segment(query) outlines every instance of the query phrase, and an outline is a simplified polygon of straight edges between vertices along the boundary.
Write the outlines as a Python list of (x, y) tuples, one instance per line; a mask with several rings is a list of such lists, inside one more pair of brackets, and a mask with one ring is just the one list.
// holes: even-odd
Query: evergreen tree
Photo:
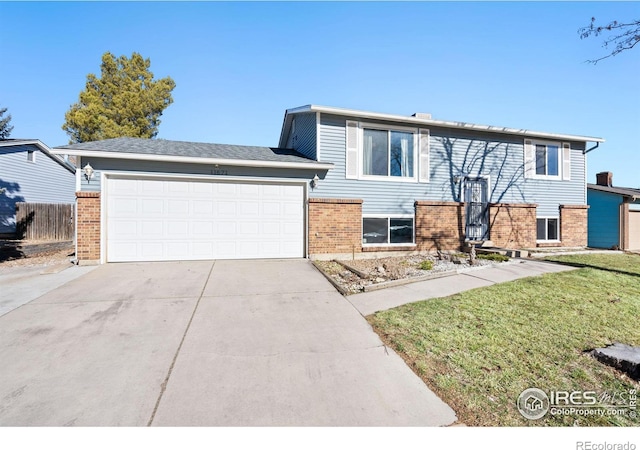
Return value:
[(117, 58), (108, 51), (102, 57), (101, 76), (97, 77), (93, 74), (88, 75), (85, 89), (80, 93), (78, 102), (72, 105), (65, 115), (65, 122), (62, 128), (70, 135), (70, 144), (120, 137), (131, 137), (152, 138), (157, 136), (161, 113), (173, 102), (171, 93), (175, 86), (175, 82), (170, 77), (154, 80), (150, 67), (150, 60), (134, 52), (131, 57), (121, 56)]
[(7, 108), (0, 108), (0, 140), (9, 138), (10, 134), (14, 127), (10, 125), (11, 117), (10, 113), (6, 118), (1, 118), (7, 110)]

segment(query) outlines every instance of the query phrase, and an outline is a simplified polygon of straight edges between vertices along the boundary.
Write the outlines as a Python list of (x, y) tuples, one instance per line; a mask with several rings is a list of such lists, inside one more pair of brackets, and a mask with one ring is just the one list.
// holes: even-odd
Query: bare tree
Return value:
[[(441, 156), (442, 165), (446, 164), (449, 176), (447, 183), (454, 201), (463, 201), (462, 184), (448, 182), (458, 175), (488, 174), (492, 176), (492, 186), (488, 201), (498, 204), (510, 190), (515, 197), (516, 193), (524, 200), (524, 194), (520, 181), (524, 177), (523, 164), (517, 166), (507, 167), (512, 160), (509, 155), (513, 151), (510, 144), (491, 142), (480, 140), (464, 140), (460, 143), (465, 146), (463, 153), (459, 147), (455, 152), (454, 148), (458, 143), (458, 139), (449, 137), (436, 138), (443, 147), (433, 150)], [(454, 157), (461, 154), (464, 156)]]
[(632, 49), (640, 40), (640, 20), (634, 20), (624, 23), (616, 21), (611, 22), (605, 25), (597, 25), (595, 17), (592, 17), (590, 25), (579, 29), (580, 38), (583, 39), (593, 36), (600, 36), (601, 34), (609, 36), (603, 41), (603, 47), (607, 49), (613, 48), (608, 55), (592, 60), (588, 60), (587, 62), (595, 64), (602, 60), (618, 54), (626, 50)]

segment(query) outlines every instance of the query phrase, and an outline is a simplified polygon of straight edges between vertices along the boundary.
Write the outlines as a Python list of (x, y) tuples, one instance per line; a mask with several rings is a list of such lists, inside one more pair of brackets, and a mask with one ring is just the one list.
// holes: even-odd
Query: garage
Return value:
[(640, 210), (629, 210), (629, 250), (640, 251)]
[(274, 258), (296, 258), (305, 256), (304, 209), (304, 184), (263, 181), (237, 181), (148, 177), (121, 177), (109, 176), (103, 189), (105, 214), (103, 236), (107, 239), (103, 244), (107, 262)]

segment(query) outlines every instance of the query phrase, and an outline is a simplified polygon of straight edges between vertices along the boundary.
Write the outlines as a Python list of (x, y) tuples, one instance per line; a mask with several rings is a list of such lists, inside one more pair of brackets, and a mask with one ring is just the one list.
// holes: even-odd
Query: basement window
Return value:
[(363, 217), (363, 228), (362, 241), (364, 245), (373, 244), (383, 245), (396, 244), (414, 244), (414, 218), (403, 216), (388, 216), (386, 217), (374, 216)]
[(537, 241), (541, 242), (552, 241), (559, 241), (559, 218), (537, 218)]

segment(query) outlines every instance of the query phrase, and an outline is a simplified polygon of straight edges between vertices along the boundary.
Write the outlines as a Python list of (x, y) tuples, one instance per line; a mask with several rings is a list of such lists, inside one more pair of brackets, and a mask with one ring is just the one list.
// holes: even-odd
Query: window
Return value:
[(27, 161), (30, 162), (35, 162), (35, 151), (33, 150), (28, 150), (27, 153)]
[(559, 169), (559, 146), (550, 144), (536, 144), (535, 147), (536, 175), (551, 176), (558, 176), (559, 174), (558, 167)]
[(345, 179), (366, 179), (370, 180), (429, 183), (430, 179), (429, 153), (430, 143), (430, 133), (428, 129), (413, 128), (396, 126), (387, 128), (378, 124), (370, 124), (347, 120), (345, 134)]
[(387, 130), (369, 129), (365, 128), (363, 131), (363, 174), (368, 175), (406, 177), (414, 178), (414, 134), (410, 132), (406, 132)]
[(412, 244), (414, 241), (414, 219), (405, 217), (365, 217), (363, 220), (363, 244)]
[(559, 220), (558, 218), (537, 218), (537, 241), (559, 241), (559, 234), (558, 230)]
[(565, 142), (564, 143), (532, 140), (524, 140), (524, 166), (525, 178), (531, 178), (557, 180), (571, 180), (572, 150), (571, 143)]

